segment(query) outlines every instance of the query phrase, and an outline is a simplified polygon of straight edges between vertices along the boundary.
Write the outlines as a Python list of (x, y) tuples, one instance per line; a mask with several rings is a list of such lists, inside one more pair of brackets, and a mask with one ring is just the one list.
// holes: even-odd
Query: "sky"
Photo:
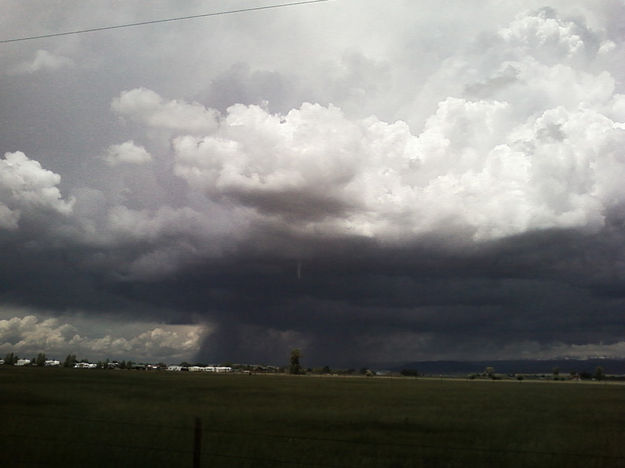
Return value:
[[(433, 3), (420, 0), (333, 0), (325, 2), (88, 33), (0, 44), (0, 352), (29, 357), (39, 352), (61, 359), (68, 353), (94, 360), (234, 362), (286, 364), (291, 348), (302, 349), (302, 365), (344, 367), (428, 360), (469, 360), (625, 357), (625, 2), (621, 0), (447, 0)], [(153, 0), (148, 7), (139, 0), (1, 0), (0, 40), (271, 5), (261, 0)]]

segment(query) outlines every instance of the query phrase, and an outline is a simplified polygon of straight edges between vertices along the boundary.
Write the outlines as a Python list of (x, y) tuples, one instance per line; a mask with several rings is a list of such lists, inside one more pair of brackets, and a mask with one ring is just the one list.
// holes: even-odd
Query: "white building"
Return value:
[(74, 365), (74, 368), (86, 368), (90, 369), (98, 367), (97, 366), (97, 364), (93, 363), (83, 362), (79, 362)]
[(219, 366), (194, 366), (184, 367), (175, 365), (171, 365), (167, 367), (167, 371), (178, 371), (187, 370), (191, 372), (199, 372), (220, 373), (225, 373), (233, 371), (231, 367)]
[(219, 366), (203, 366), (205, 367), (197, 366), (191, 366), (190, 368), (189, 366), (189, 371), (201, 372), (222, 373), (230, 372), (232, 371), (231, 367)]
[(23, 366), (30, 365), (31, 361), (30, 359), (18, 359), (15, 365), (18, 366)]
[(46, 360), (45, 362), (45, 366), (48, 367), (59, 367), (60, 365), (60, 361), (56, 360)]

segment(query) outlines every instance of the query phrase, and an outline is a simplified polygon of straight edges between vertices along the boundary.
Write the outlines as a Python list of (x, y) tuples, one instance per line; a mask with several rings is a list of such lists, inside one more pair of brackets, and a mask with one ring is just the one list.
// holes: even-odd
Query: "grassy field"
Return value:
[(210, 374), (39, 368), (17, 368), (2, 366), (0, 370), (0, 466), (132, 466), (193, 467), (194, 418), (199, 417), (202, 423), (202, 467), (336, 466), (341, 467), (463, 467), (467, 466), (516, 467), (625, 467), (625, 386), (600, 384), (425, 380), (420, 379), (301, 377), (269, 375), (214, 375)]

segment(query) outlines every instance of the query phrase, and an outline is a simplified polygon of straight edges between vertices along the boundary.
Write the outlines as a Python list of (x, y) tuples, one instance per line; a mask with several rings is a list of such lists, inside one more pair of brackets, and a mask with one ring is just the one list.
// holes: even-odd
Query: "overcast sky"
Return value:
[[(621, 0), (447, 0), (435, 3), (417, 0), (334, 0), (327, 2), (67, 36), (0, 44), (0, 350), (28, 357), (42, 351), (60, 359), (70, 352), (92, 359), (286, 363), (290, 348), (301, 347), (304, 365), (346, 366), (439, 359), (495, 359), (609, 356), (625, 358), (625, 2)], [(167, 1), (1, 0), (0, 40), (267, 5), (273, 2), (254, 0)]]

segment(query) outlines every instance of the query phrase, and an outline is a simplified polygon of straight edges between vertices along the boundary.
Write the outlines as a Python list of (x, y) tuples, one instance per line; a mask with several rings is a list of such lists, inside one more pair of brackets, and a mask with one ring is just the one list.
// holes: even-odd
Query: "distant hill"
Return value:
[(413, 369), (424, 375), (462, 375), (483, 372), (486, 367), (494, 367), (495, 373), (502, 374), (520, 373), (531, 374), (551, 374), (554, 368), (558, 368), (561, 375), (573, 372), (584, 372), (593, 373), (598, 366), (602, 367), (607, 374), (625, 374), (625, 359), (589, 359), (585, 360), (571, 359), (555, 359), (551, 360), (504, 360), (482, 361), (419, 361), (386, 367), (397, 372), (403, 369)]

